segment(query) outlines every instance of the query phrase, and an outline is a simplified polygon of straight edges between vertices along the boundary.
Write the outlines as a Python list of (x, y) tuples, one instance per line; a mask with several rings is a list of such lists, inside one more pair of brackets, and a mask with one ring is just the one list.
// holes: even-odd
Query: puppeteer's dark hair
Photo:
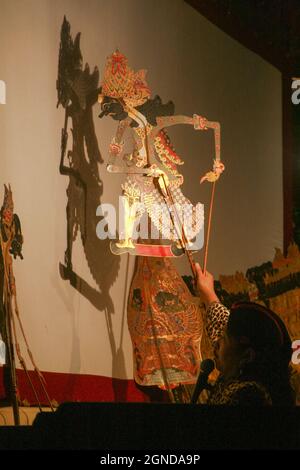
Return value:
[(291, 372), (290, 363), (292, 352), (292, 346), (290, 337), (287, 329), (281, 318), (271, 310), (259, 304), (251, 302), (241, 302), (233, 305), (231, 309), (227, 327), (227, 334), (238, 340), (243, 340), (241, 343), (242, 347), (251, 347), (255, 353), (255, 360), (244, 365), (241, 372), (241, 377), (246, 380), (256, 380), (265, 386), (270, 394), (274, 405), (291, 405), (295, 404), (295, 397), (290, 380)]

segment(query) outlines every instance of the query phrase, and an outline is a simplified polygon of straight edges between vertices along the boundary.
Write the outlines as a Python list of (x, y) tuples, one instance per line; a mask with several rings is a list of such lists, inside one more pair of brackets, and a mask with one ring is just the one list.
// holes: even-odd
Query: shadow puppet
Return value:
[[(100, 118), (108, 116), (119, 123), (109, 148), (108, 172), (127, 175), (122, 187), (122, 194), (124, 199), (123, 224), (119, 239), (111, 242), (111, 251), (117, 255), (128, 253), (137, 256), (136, 268), (129, 294), (127, 315), (129, 331), (132, 339), (134, 363), (134, 378), (137, 385), (148, 391), (154, 386), (168, 392), (169, 399), (174, 402), (190, 401), (188, 386), (196, 383), (201, 358), (200, 343), (203, 329), (197, 306), (172, 262), (169, 258), (186, 254), (194, 274), (195, 270), (191, 250), (200, 250), (203, 244), (204, 210), (202, 203), (193, 205), (182, 192), (183, 177), (177, 168), (184, 163), (171, 144), (166, 128), (177, 125), (188, 125), (199, 131), (214, 130), (215, 156), (212, 171), (206, 173), (199, 182), (208, 181), (214, 184), (225, 168), (220, 159), (220, 124), (197, 115), (189, 116), (175, 114), (174, 104), (170, 101), (164, 105), (158, 95), (152, 98), (145, 76), (145, 70), (134, 71), (128, 64), (128, 59), (117, 49), (106, 61), (101, 88), (98, 100), (101, 105)], [(152, 225), (150, 241), (143, 236), (149, 236), (149, 231), (136, 233), (135, 226), (141, 223), (145, 215), (146, 227)], [(133, 144), (127, 154), (128, 134)], [(152, 237), (152, 227), (160, 236)], [(152, 238), (161, 239), (154, 244)]]
[(0, 313), (0, 338), (5, 345), (5, 350), (1, 352), (1, 365), (3, 365), (3, 383), (5, 394), (3, 404), (11, 404), (13, 409), (15, 424), (19, 424), (19, 394), (17, 384), (14, 342), (12, 327), (12, 314), (11, 289), (15, 291), (15, 285), (14, 278), (12, 274), (12, 255), (16, 260), (17, 256), (23, 259), (22, 251), (23, 239), (19, 217), (14, 212), (11, 189), (5, 186), (5, 194), (3, 203), (0, 214)]
[[(111, 316), (114, 312), (114, 304), (109, 292), (112, 285), (116, 280), (121, 260), (111, 254), (109, 247), (109, 240), (100, 240), (96, 234), (96, 226), (99, 221), (99, 216), (96, 217), (96, 210), (100, 203), (103, 192), (103, 184), (99, 176), (98, 163), (103, 163), (99, 149), (93, 121), (93, 105), (97, 102), (99, 73), (97, 68), (91, 73), (87, 63), (83, 69), (80, 45), (80, 32), (73, 41), (70, 32), (70, 25), (64, 16), (61, 32), (57, 86), (58, 98), (57, 108), (61, 104), (65, 110), (65, 120), (61, 138), (61, 157), (59, 170), (60, 174), (68, 176), (66, 216), (67, 220), (67, 247), (65, 253), (64, 264), (60, 263), (59, 267), (61, 277), (66, 280), (99, 310), (105, 312), (107, 327), (112, 353), (112, 376), (124, 375), (124, 362), (122, 348), (122, 334), (119, 347), (117, 347), (112, 325)], [(84, 253), (91, 274), (97, 285), (96, 289), (74, 271), (72, 261), (72, 246), (80, 232)], [(68, 129), (69, 121), (71, 121), (72, 148), (68, 151)]]
[[(47, 403), (54, 412), (54, 409), (47, 391), (45, 379), (39, 370), (36, 364), (27, 339), (18, 306), (16, 284), (13, 269), (13, 259), (19, 257), (23, 259), (22, 251), (23, 239), (20, 220), (17, 214), (14, 213), (14, 206), (12, 192), (10, 186), (4, 185), (5, 191), (3, 204), (0, 213), (0, 270), (1, 274), (0, 281), (0, 339), (5, 340), (1, 345), (1, 358), (0, 363), (3, 364), (3, 375), (4, 387), (6, 395), (12, 405), (15, 425), (20, 425), (19, 405), (21, 401), (16, 368), (15, 353), (17, 356), (20, 364), (23, 369), (29, 386), (41, 411), (41, 402), (35, 382), (39, 385), (40, 393), (42, 390)], [(20, 334), (26, 346), (28, 356), (35, 373), (31, 373), (28, 369), (22, 352), (21, 345), (18, 337)], [(6, 351), (2, 349), (5, 343)]]

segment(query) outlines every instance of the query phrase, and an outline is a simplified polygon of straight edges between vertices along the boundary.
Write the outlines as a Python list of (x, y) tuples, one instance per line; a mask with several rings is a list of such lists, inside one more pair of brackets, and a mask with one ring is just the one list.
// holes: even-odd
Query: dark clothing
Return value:
[[(250, 406), (263, 406), (272, 405), (272, 400), (270, 395), (263, 385), (254, 380), (246, 380), (238, 377), (229, 381), (226, 381), (220, 376), (212, 387), (207, 403), (207, 404), (212, 405)], [(230, 312), (225, 306), (218, 302), (214, 302), (207, 308), (205, 324), (207, 333), (212, 345), (221, 337), (227, 325)]]
[(207, 404), (212, 405), (250, 406), (263, 406), (272, 405), (272, 400), (269, 394), (265, 388), (257, 382), (253, 381), (234, 380), (226, 383), (220, 378), (216, 382), (213, 387), (210, 395)]

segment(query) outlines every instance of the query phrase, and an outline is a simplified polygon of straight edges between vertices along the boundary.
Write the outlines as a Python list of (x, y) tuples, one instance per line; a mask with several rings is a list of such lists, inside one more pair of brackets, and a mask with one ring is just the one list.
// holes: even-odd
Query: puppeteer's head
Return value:
[(279, 316), (269, 309), (259, 304), (251, 302), (239, 302), (232, 306), (226, 329), (223, 335), (215, 345), (215, 354), (216, 366), (224, 376), (234, 375), (238, 372), (241, 373), (242, 368), (245, 372), (254, 371), (259, 365), (259, 363), (268, 359), (270, 368), (272, 362), (287, 368), (292, 355), (291, 340), (287, 328)]

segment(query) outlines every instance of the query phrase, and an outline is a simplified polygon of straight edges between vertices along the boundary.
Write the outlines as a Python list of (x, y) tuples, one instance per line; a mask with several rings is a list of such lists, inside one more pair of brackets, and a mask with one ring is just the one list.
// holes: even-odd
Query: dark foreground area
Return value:
[(300, 450), (300, 407), (292, 408), (256, 408), (210, 407), (195, 405), (189, 405), (125, 403), (63, 403), (54, 413), (44, 412), (38, 414), (32, 426), (9, 427), (5, 426), (0, 427), (0, 450), (103, 450), (118, 451), (127, 450), (146, 451), (156, 451), (229, 450), (252, 449), (263, 450)]

